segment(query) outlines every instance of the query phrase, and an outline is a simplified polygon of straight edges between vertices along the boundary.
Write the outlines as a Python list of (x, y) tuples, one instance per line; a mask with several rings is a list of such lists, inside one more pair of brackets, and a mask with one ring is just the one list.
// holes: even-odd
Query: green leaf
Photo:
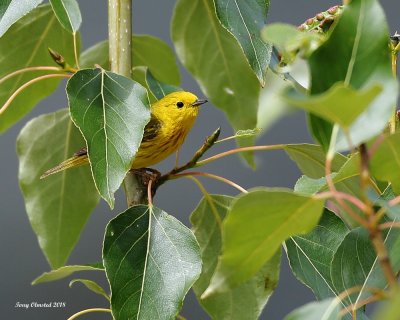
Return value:
[[(198, 82), (203, 92), (212, 103), (226, 113), (235, 131), (257, 127), (257, 112), (260, 89), (260, 85), (257, 78), (251, 69), (240, 47), (234, 37), (224, 28), (220, 24), (215, 14), (214, 2), (210, 0), (177, 0), (172, 21), (172, 38), (178, 55), (183, 64)], [(254, 143), (254, 137), (238, 141), (241, 146)], [(248, 154), (247, 160), (252, 164), (251, 158)]]
[(71, 281), (70, 280), (69, 287), (71, 287), (75, 283), (81, 283), (87, 288), (91, 291), (104, 297), (108, 300), (106, 301), (110, 301), (110, 297), (109, 296), (102, 287), (95, 282), (91, 280), (83, 279), (75, 279)]
[(376, 150), (372, 155), (370, 162), (370, 169), (373, 176), (378, 179), (386, 181), (391, 182), (392, 187), (395, 194), (400, 194), (400, 132), (395, 133), (395, 134), (387, 136), (378, 146)]
[(40, 276), (33, 280), (32, 285), (49, 282), (56, 281), (64, 278), (67, 277), (76, 272), (83, 271), (104, 271), (104, 268), (88, 265), (70, 265), (68, 266), (64, 266), (57, 269), (53, 270), (44, 273)]
[[(386, 279), (382, 271), (371, 242), (369, 232), (365, 229), (360, 227), (352, 230), (348, 233), (335, 253), (331, 265), (331, 277), (336, 292), (340, 293), (354, 287), (359, 286), (363, 288), (358, 292), (350, 295), (342, 300), (347, 304), (353, 304), (368, 298), (374, 294), (368, 288), (379, 288), (384, 289), (387, 285)], [(383, 233), (384, 242), (389, 254), (389, 257), (393, 270), (396, 274), (400, 269), (400, 230), (394, 227)]]
[(141, 205), (132, 207), (112, 220), (107, 226), (103, 249), (103, 259), (112, 294), (111, 299), (112, 312), (115, 320), (136, 319), (173, 319), (181, 308), (183, 298), (199, 276), (201, 271), (200, 249), (192, 232), (172, 216), (157, 208)]
[[(341, 131), (337, 140), (337, 151), (348, 149), (349, 137), (354, 147), (382, 132), (391, 116), (397, 101), (398, 88), (396, 79), (392, 76), (390, 53), (388, 43), (388, 28), (384, 12), (377, 0), (354, 0), (345, 6), (339, 20), (327, 41), (312, 54), (309, 60), (312, 78), (311, 91), (312, 95), (320, 94), (327, 91), (337, 82), (343, 82), (356, 90), (364, 90), (375, 85), (381, 85), (382, 91), (367, 109), (356, 120), (346, 132)], [(322, 119), (311, 116), (311, 128), (314, 135), (324, 147), (328, 147), (332, 128), (332, 125)], [(370, 46), (372, 38), (374, 45)]]
[(374, 85), (362, 90), (355, 90), (347, 86), (343, 83), (338, 82), (325, 92), (321, 94), (307, 96), (294, 90), (295, 89), (286, 92), (286, 101), (292, 105), (299, 107), (328, 121), (339, 124), (344, 129), (348, 129), (354, 121), (358, 118), (361, 113), (365, 111), (382, 91), (382, 86), (379, 84)]
[[(308, 144), (290, 144), (285, 146), (285, 150), (288, 154), (291, 159), (297, 164), (302, 173), (312, 178), (316, 179), (325, 176), (325, 168), (326, 154), (320, 146)], [(332, 172), (338, 172), (348, 159), (346, 157), (340, 154), (336, 154), (336, 155), (332, 162)]]
[(278, 250), (274, 257), (262, 267), (260, 271), (254, 276), (236, 288), (224, 293), (217, 293), (204, 299), (200, 298), (208, 286), (217, 265), (218, 257), (221, 252), (222, 246), (222, 227), (221, 223), (226, 216), (233, 198), (231, 197), (219, 195), (207, 195), (199, 204), (192, 214), (190, 219), (194, 228), (194, 233), (199, 243), (202, 254), (203, 268), (202, 273), (200, 277), (193, 287), (195, 294), (203, 307), (213, 319), (224, 320), (258, 319), (264, 306), (278, 283), (280, 259), (281, 252)]
[[(49, 46), (62, 54), (66, 61), (74, 61), (72, 41), (72, 36), (59, 25), (49, 5), (37, 8), (17, 22), (0, 40), (0, 78), (1, 78), (12, 72), (26, 67), (37, 66), (54, 66), (54, 62), (47, 51)], [(52, 78), (37, 82), (24, 89), (15, 99), (4, 113), (0, 115), (0, 132), (4, 131), (13, 125), (30, 112), (39, 101), (48, 96), (57, 88), (61, 78)], [(14, 92), (25, 83), (37, 77), (49, 73), (41, 71), (27, 72), (11, 78), (0, 84), (0, 106), (3, 106), (10, 96)]]
[(250, 65), (263, 87), (265, 84), (265, 75), (271, 58), (272, 46), (266, 43), (261, 39), (260, 34), (261, 29), (265, 26), (269, 7), (269, 0), (236, 0), (232, 1), (228, 0), (216, 0), (215, 4), (217, 16), (222, 25), (226, 29), (234, 36), (240, 45)]
[(44, 0), (4, 0), (0, 2), (0, 37), (2, 37), (7, 30), (16, 22), (21, 18), (32, 10), (40, 4)]
[(374, 201), (374, 205), (378, 205), (381, 207), (385, 208), (386, 212), (386, 215), (390, 218), (394, 220), (400, 220), (400, 205), (390, 205), (390, 200), (392, 200), (396, 197), (391, 186), (388, 186), (380, 196), (374, 199), (370, 199)]
[[(164, 83), (172, 85), (179, 86), (180, 82), (180, 75), (178, 66), (173, 52), (169, 46), (162, 40), (148, 35), (134, 35), (132, 38), (132, 67), (147, 66), (156, 79)], [(108, 41), (104, 41), (94, 45), (82, 53), (80, 59), (80, 63), (82, 67), (92, 68), (97, 63), (107, 70), (109, 67)]]
[(74, 33), (78, 30), (81, 24), (82, 20), (80, 11), (79, 6), (76, 0), (50, 0), (50, 3), (57, 18), (63, 27), (69, 32)]
[(152, 74), (149, 69), (146, 70), (145, 79), (146, 83), (148, 87), (151, 92), (155, 97), (158, 100), (162, 99), (165, 96), (170, 93), (178, 91), (182, 91), (182, 89), (176, 86), (171, 85), (163, 83), (157, 80)]
[(338, 299), (332, 298), (316, 302), (312, 302), (305, 305), (301, 307), (296, 309), (284, 318), (284, 320), (337, 320), (341, 319), (340, 312), (340, 306), (339, 308), (340, 300)]
[(89, 217), (99, 200), (98, 195), (93, 183), (89, 168), (82, 167), (74, 170), (69, 170), (40, 181), (40, 177), (46, 169), (50, 168), (81, 148), (84, 142), (81, 135), (71, 121), (67, 109), (59, 111), (38, 117), (30, 121), (22, 130), (17, 139), (17, 151), (19, 159), (19, 180), (23, 195), (28, 216), (33, 229), (38, 238), (39, 245), (53, 269), (64, 265), (77, 242), (84, 227)]
[(376, 309), (377, 309), (372, 319), (375, 320), (398, 320), (400, 317), (400, 307), (399, 309), (400, 301), (400, 293), (398, 289), (389, 300), (381, 303)]
[(304, 235), (292, 237), (286, 241), (287, 254), (291, 268), (295, 276), (303, 283), (310, 288), (318, 299), (324, 299), (329, 297), (338, 296), (333, 285), (330, 272), (330, 267), (334, 254), (346, 235), (350, 232), (342, 220), (326, 208), (321, 219), (315, 228), (310, 232)]
[(100, 69), (87, 69), (78, 71), (68, 82), (67, 91), (72, 119), (82, 133), (85, 138), (94, 181), (100, 194), (112, 208), (114, 204), (114, 192), (118, 189), (131, 165), (142, 140), (144, 128), (150, 118), (149, 103), (146, 89), (131, 79)]
[(319, 45), (323, 41), (323, 37), (319, 34), (311, 32), (302, 32), (292, 25), (281, 23), (275, 23), (267, 26), (262, 29), (261, 34), (263, 40), (273, 44), (278, 49), (284, 63), (292, 63), (298, 54), (302, 56), (309, 56)]
[(258, 272), (280, 247), (281, 243), (291, 236), (308, 232), (317, 224), (323, 209), (324, 200), (296, 194), (288, 190), (280, 189), (259, 189), (238, 197), (233, 204), (229, 213), (223, 224), (223, 253), (219, 261), (217, 269), (213, 276), (210, 285), (202, 297), (206, 297), (214, 292), (223, 292), (240, 284), (249, 279)]

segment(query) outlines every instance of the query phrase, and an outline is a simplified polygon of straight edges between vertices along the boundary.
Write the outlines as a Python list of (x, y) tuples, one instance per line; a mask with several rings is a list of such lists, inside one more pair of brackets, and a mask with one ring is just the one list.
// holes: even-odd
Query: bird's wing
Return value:
[(151, 114), (151, 118), (150, 120), (145, 127), (144, 132), (143, 139), (142, 137), (142, 142), (148, 142), (154, 139), (158, 134), (162, 126), (162, 121), (158, 118), (155, 115)]

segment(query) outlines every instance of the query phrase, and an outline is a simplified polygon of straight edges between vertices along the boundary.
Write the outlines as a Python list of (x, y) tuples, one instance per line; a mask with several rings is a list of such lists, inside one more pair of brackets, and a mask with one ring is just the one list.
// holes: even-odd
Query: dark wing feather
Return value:
[(158, 134), (158, 133), (162, 126), (162, 121), (158, 118), (152, 114), (151, 117), (150, 121), (148, 123), (145, 127), (142, 142), (147, 142), (153, 140)]

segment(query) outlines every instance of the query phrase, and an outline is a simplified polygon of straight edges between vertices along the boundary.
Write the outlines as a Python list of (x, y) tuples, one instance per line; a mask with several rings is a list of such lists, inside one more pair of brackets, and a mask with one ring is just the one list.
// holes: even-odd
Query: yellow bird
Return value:
[[(208, 100), (199, 100), (193, 93), (181, 91), (172, 93), (167, 95), (155, 103), (151, 107), (151, 118), (148, 124), (145, 126), (144, 133), (141, 143), (132, 165), (131, 169), (147, 168), (163, 160), (180, 148), (193, 125), (198, 115), (200, 105), (206, 103)], [(45, 172), (40, 178), (44, 178), (55, 173), (74, 167), (80, 166), (88, 163), (87, 149), (83, 148), (72, 156), (55, 167)]]

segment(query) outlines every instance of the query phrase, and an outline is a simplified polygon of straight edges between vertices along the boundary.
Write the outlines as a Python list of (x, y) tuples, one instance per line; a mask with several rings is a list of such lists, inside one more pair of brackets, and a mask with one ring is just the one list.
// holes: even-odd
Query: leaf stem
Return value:
[(13, 72), (8, 74), (2, 78), (0, 78), (0, 84), (9, 79), (15, 76), (26, 72), (35, 71), (64, 71), (64, 70), (58, 67), (48, 66), (37, 66), (33, 67), (29, 67), (17, 70)]
[(49, 75), (44, 75), (33, 79), (27, 82), (21, 86), (14, 92), (0, 109), (0, 115), (6, 111), (9, 106), (18, 94), (31, 85), (35, 83), (46, 79), (59, 77), (66, 78), (70, 78), (71, 76), (72, 75), (62, 74), (47, 74)]
[(209, 203), (212, 212), (220, 230), (222, 229), (222, 221), (215, 206), (214, 202), (212, 198), (203, 185), (198, 179), (192, 176), (187, 176), (189, 179), (196, 183), (202, 193), (204, 197)]
[(73, 320), (77, 318), (82, 315), (90, 313), (97, 312), (111, 313), (111, 311), (110, 309), (100, 308), (93, 308), (89, 309), (83, 310), (77, 313), (76, 313), (67, 319), (68, 320)]
[(183, 173), (175, 174), (170, 177), (171, 180), (174, 179), (181, 177), (194, 176), (202, 176), (217, 180), (225, 183), (237, 189), (241, 192), (244, 193), (248, 193), (248, 191), (239, 185), (232, 181), (224, 177), (209, 173), (205, 172), (185, 172)]
[(198, 167), (214, 161), (221, 158), (238, 153), (250, 151), (271, 150), (276, 150), (283, 149), (287, 146), (284, 144), (279, 144), (277, 145), (269, 145), (259, 146), (245, 147), (232, 149), (213, 156), (197, 162), (195, 166), (196, 167)]
[[(338, 194), (332, 178), (332, 174), (331, 169), (333, 158), (334, 160), (335, 152), (336, 140), (339, 128), (340, 127), (336, 124), (333, 129), (329, 149), (327, 153), (325, 165), (325, 174), (328, 187), (334, 196)], [(361, 217), (349, 206), (344, 202), (342, 198), (336, 196), (335, 199), (339, 205), (341, 207), (357, 222), (367, 228), (367, 222)]]
[(77, 44), (77, 35), (75, 31), (73, 34), (73, 45), (74, 51), (75, 63), (76, 67), (79, 71), (80, 68), (79, 63), (78, 53)]

